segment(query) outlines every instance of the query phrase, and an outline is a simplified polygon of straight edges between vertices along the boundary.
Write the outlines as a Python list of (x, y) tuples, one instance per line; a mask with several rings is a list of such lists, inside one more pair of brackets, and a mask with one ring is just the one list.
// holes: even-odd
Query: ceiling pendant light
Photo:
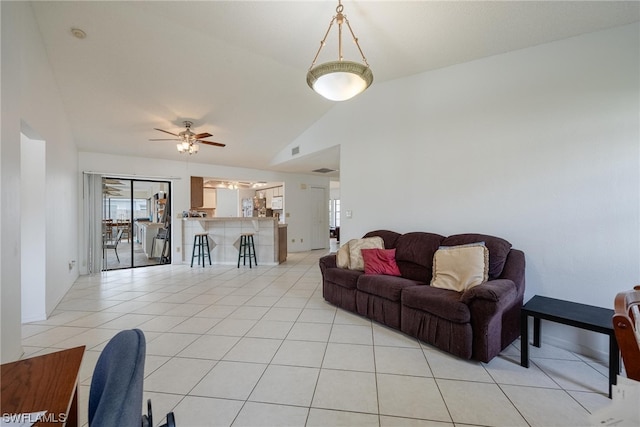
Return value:
[[(307, 83), (315, 92), (332, 101), (342, 101), (350, 99), (367, 89), (373, 81), (373, 74), (347, 18), (343, 13), (343, 7), (340, 0), (336, 9), (336, 15), (333, 17), (307, 74)], [(314, 66), (335, 21), (338, 25), (338, 43), (339, 57), (337, 61), (328, 62)], [(342, 26), (345, 22), (362, 58), (363, 64), (356, 62), (343, 60), (342, 37)]]
[(182, 141), (184, 142), (179, 142), (177, 145), (177, 149), (179, 153), (183, 153), (194, 154), (198, 152), (199, 148), (198, 144), (192, 141), (186, 140)]

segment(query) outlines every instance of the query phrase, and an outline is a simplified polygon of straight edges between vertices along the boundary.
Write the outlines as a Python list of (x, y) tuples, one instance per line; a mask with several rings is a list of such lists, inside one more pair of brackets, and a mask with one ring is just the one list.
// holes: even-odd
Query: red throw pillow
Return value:
[(363, 249), (361, 250), (363, 258), (365, 274), (380, 274), (394, 276), (401, 276), (401, 273), (395, 260), (396, 249)]

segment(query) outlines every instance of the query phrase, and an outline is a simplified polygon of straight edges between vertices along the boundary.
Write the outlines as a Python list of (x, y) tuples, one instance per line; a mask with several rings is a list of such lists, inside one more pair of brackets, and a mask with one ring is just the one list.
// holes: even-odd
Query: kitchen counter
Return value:
[(240, 233), (254, 233), (257, 261), (258, 265), (277, 265), (280, 261), (279, 251), (281, 246), (279, 228), (286, 228), (286, 224), (281, 224), (273, 217), (191, 217), (182, 219), (183, 234), (183, 245), (182, 259), (183, 263), (190, 263), (192, 254), (194, 235), (198, 233), (208, 233), (211, 259), (213, 264), (224, 264), (233, 265), (237, 264)]
[(141, 243), (144, 252), (148, 258), (160, 257), (161, 248), (155, 250), (156, 254), (151, 254), (151, 250), (153, 246), (153, 241), (158, 233), (159, 230), (164, 227), (164, 223), (157, 223), (142, 221), (134, 221), (135, 232), (134, 230), (136, 242)]

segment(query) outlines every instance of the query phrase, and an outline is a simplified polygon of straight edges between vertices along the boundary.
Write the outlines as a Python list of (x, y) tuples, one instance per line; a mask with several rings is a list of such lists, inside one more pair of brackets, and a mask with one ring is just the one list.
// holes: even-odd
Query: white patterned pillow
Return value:
[(362, 249), (384, 249), (384, 242), (382, 238), (378, 236), (359, 239), (354, 239), (348, 242), (349, 248), (350, 259), (348, 268), (355, 270), (364, 271), (364, 260), (362, 254)]

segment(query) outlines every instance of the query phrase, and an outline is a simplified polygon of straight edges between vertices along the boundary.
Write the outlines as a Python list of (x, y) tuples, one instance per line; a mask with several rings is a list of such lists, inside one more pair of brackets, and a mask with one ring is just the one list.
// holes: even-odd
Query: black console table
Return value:
[(521, 366), (529, 368), (529, 360), (528, 316), (534, 317), (534, 328), (533, 345), (540, 348), (540, 320), (542, 319), (604, 334), (609, 335), (609, 395), (611, 399), (612, 386), (616, 384), (617, 376), (620, 371), (620, 363), (619, 350), (613, 327), (612, 318), (614, 313), (612, 309), (609, 309), (535, 295), (521, 308)]

